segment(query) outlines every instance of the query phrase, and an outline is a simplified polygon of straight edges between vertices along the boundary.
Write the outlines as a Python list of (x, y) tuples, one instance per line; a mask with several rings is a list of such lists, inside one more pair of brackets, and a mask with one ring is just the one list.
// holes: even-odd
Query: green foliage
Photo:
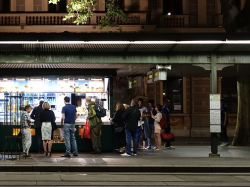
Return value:
[[(69, 4), (67, 6), (68, 15), (65, 16), (63, 20), (65, 21), (70, 19), (74, 19), (74, 23), (78, 25), (81, 24), (86, 24), (89, 18), (90, 19), (93, 15), (94, 10), (95, 12), (96, 0), (74, 0)], [(104, 27), (108, 28), (112, 27), (116, 27), (118, 31), (122, 31), (120, 26), (118, 25), (121, 24), (127, 23), (127, 17), (125, 14), (119, 7), (115, 2), (117, 0), (106, 0), (106, 6), (107, 12), (105, 16), (102, 16), (98, 24), (100, 29), (103, 29)], [(48, 2), (53, 4), (57, 4), (61, 0), (49, 0)]]
[(114, 0), (106, 0), (106, 5), (107, 11), (106, 15), (102, 17), (99, 24), (99, 28), (102, 29), (105, 27), (107, 28), (112, 27), (117, 27), (117, 30), (121, 32), (122, 30), (119, 24), (122, 24), (127, 23), (127, 17), (123, 11), (119, 8), (119, 6), (114, 3)]

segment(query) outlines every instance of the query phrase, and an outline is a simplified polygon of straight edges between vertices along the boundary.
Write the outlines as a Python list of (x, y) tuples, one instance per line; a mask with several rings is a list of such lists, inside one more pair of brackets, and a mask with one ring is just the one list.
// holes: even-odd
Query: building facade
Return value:
[[(225, 33), (223, 26), (223, 17), (220, 4), (220, 0), (117, 0), (120, 6), (128, 16), (129, 23), (124, 24), (117, 18), (117, 23), (119, 23), (124, 33), (150, 33), (154, 34), (185, 33)], [(210, 80), (207, 75), (203, 77), (190, 75), (178, 74), (170, 74), (168, 80), (149, 84), (146, 83), (146, 79), (143, 79), (144, 84), (140, 87), (134, 88), (128, 90), (129, 95), (124, 94), (123, 101), (127, 101), (131, 98), (135, 98), (143, 97), (146, 103), (148, 99), (154, 99), (156, 103), (163, 104), (163, 100), (167, 98), (171, 100), (171, 123), (173, 131), (177, 136), (194, 137), (201, 137), (210, 136), (209, 127), (209, 106)], [(0, 33), (62, 33), (66, 32), (73, 33), (105, 33), (109, 31), (117, 32), (116, 28), (109, 28), (99, 29), (98, 24), (101, 18), (106, 13), (105, 0), (97, 0), (97, 6), (92, 18), (84, 25), (75, 25), (72, 20), (64, 21), (61, 19), (67, 14), (66, 10), (66, 6), (72, 0), (62, 0), (56, 5), (48, 4), (48, 0), (0, 0)], [(236, 81), (234, 78), (218, 77), (218, 93), (222, 93), (222, 97), (226, 97), (226, 101), (230, 105), (229, 118), (229, 135), (232, 136), (236, 125), (237, 99)], [(114, 92), (114, 101), (119, 100), (121, 91), (124, 92), (124, 84), (122, 90)], [(246, 0), (239, 0), (238, 7), (243, 7)], [(122, 75), (118, 74), (117, 82), (121, 81)], [(144, 74), (148, 73), (145, 70)]]

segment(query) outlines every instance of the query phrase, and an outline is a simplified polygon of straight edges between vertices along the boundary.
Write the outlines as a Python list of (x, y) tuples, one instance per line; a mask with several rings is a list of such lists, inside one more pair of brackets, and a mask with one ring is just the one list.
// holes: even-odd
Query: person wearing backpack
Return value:
[(101, 118), (99, 113), (105, 113), (101, 110), (103, 110), (103, 108), (100, 108), (100, 106), (94, 103), (96, 102), (91, 101), (91, 97), (89, 97), (86, 99), (86, 103), (88, 106), (88, 115), (87, 120), (89, 120), (89, 124), (91, 132), (91, 137), (93, 148), (93, 152), (92, 150), (91, 154), (100, 154), (101, 152), (101, 137), (100, 132), (102, 128), (102, 123)]

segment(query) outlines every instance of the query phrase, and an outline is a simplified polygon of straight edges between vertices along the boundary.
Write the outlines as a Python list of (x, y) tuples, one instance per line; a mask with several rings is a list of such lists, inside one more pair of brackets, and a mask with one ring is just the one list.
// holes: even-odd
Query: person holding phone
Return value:
[(30, 156), (29, 152), (31, 145), (32, 142), (31, 137), (30, 127), (31, 125), (31, 119), (29, 114), (31, 111), (31, 107), (30, 105), (26, 105), (24, 109), (24, 111), (21, 116), (21, 127), (22, 139), (23, 155), (25, 157), (31, 157), (31, 154)]

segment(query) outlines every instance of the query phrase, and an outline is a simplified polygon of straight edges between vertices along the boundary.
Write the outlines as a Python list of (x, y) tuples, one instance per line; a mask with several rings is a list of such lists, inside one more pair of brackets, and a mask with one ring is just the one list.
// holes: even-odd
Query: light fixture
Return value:
[(154, 70), (154, 81), (167, 80), (167, 69), (171, 70), (171, 65), (164, 65), (166, 66), (162, 65), (157, 65), (156, 68), (156, 70)]
[(204, 40), (196, 41), (198, 40), (193, 40), (191, 41), (0, 41), (0, 44), (250, 44), (250, 40), (224, 40), (226, 41), (218, 40)]

